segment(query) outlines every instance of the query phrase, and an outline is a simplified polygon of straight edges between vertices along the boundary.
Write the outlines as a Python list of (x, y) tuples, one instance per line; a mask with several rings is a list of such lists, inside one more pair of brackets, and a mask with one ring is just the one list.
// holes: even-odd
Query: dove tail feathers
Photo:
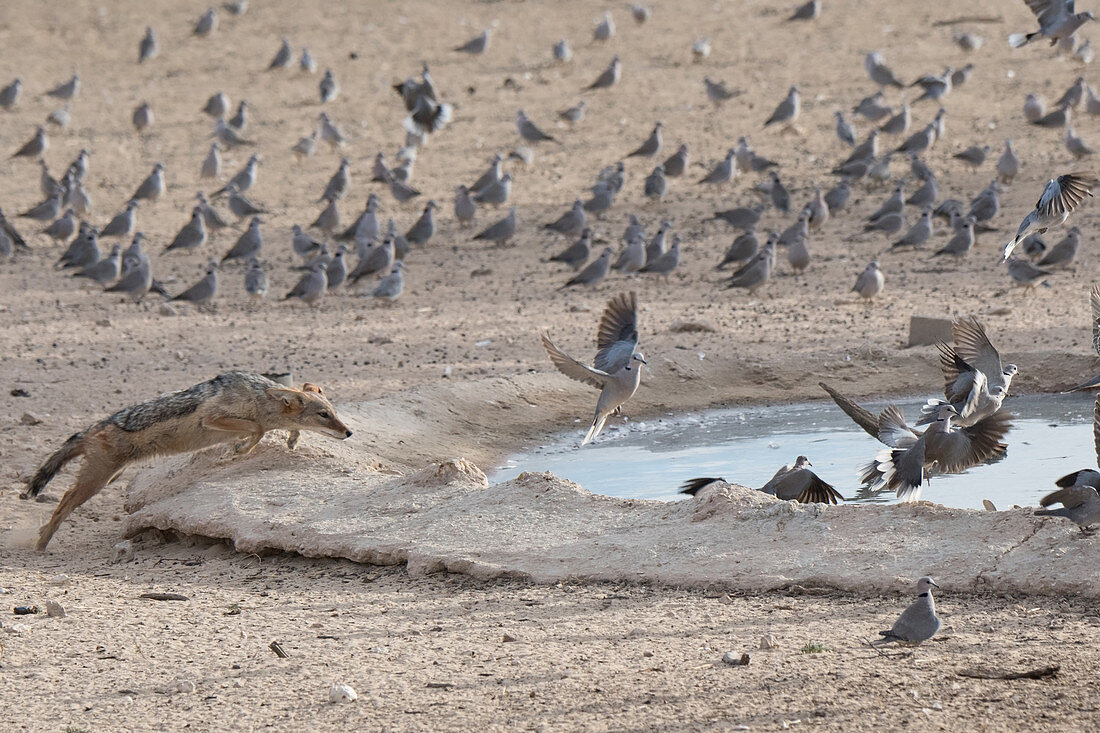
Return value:
[(596, 438), (602, 430), (606, 421), (607, 415), (597, 415), (581, 445), (586, 445)]
[(1009, 45), (1013, 48), (1019, 48), (1025, 45), (1027, 45), (1035, 34), (1021, 33), (1013, 33), (1008, 38)]

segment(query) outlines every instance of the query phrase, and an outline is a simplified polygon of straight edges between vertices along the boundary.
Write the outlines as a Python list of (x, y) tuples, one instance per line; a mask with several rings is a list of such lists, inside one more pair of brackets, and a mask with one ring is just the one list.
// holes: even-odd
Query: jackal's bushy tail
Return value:
[(83, 454), (84, 450), (83, 441), (85, 433), (81, 432), (73, 435), (64, 443), (62, 447), (49, 457), (46, 461), (37, 471), (28, 483), (27, 488), (19, 497), (25, 499), (35, 497), (39, 495), (43, 489), (66, 464), (75, 458)]

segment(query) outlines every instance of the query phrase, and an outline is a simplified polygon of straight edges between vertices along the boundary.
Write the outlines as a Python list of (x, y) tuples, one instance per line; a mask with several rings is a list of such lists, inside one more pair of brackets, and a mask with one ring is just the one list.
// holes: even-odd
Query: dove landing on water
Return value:
[(643, 355), (637, 351), (638, 340), (636, 295), (632, 293), (617, 295), (610, 300), (601, 317), (597, 335), (597, 353), (592, 367), (586, 366), (563, 352), (552, 342), (547, 334), (541, 334), (542, 343), (555, 367), (568, 377), (599, 389), (600, 393), (593, 422), (581, 445), (586, 445), (597, 437), (609, 416), (617, 411), (636, 391), (640, 383), (642, 365), (648, 364)]
[(930, 587), (939, 587), (932, 578), (927, 576), (919, 579), (917, 583), (918, 597), (899, 617), (890, 630), (880, 632), (881, 639), (869, 642), (873, 646), (891, 643), (898, 643), (904, 646), (916, 646), (932, 638), (939, 629), (941, 624), (940, 620), (936, 615), (934, 602)]
[(1086, 196), (1093, 196), (1092, 190), (1099, 182), (1094, 173), (1074, 173), (1060, 176), (1047, 182), (1046, 186), (1034, 210), (1027, 215), (1022, 222), (1015, 237), (1005, 245), (1002, 256), (1002, 262), (1007, 260), (1018, 243), (1033, 230), (1044, 234), (1050, 227), (1063, 224), (1069, 216), (1084, 200)]
[[(844, 498), (833, 487), (821, 479), (809, 468), (812, 464), (806, 456), (798, 456), (794, 465), (783, 465), (759, 491), (785, 501), (796, 501), (800, 503), (820, 503), (835, 504)], [(681, 487), (680, 493), (694, 496), (705, 487), (716, 482), (728, 483), (722, 478), (697, 478), (686, 481)]]

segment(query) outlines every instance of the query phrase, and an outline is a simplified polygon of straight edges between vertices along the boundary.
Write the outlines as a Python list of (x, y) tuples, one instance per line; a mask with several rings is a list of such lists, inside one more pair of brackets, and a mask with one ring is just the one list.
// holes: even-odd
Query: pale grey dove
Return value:
[(1043, 233), (1051, 227), (1063, 224), (1072, 212), (1078, 208), (1086, 197), (1092, 197), (1092, 189), (1100, 183), (1094, 173), (1072, 173), (1059, 176), (1048, 181), (1033, 211), (1028, 214), (1021, 223), (1016, 236), (1005, 245), (1002, 257), (1002, 261), (1008, 258), (1018, 243), (1032, 230)]

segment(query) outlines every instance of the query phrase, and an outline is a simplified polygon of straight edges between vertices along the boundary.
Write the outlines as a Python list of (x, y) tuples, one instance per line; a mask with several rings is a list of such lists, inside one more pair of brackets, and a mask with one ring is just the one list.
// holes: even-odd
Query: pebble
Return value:
[(112, 565), (122, 562), (126, 562), (133, 559), (134, 555), (134, 550), (132, 540), (125, 540), (114, 545), (111, 560)]
[(775, 636), (771, 634), (767, 634), (761, 638), (759, 648), (762, 650), (774, 649), (778, 647), (778, 642)]
[(42, 420), (34, 414), (30, 412), (24, 412), (20, 419), (20, 423), (27, 426), (33, 426), (41, 424)]
[(745, 653), (739, 655), (734, 651), (732, 650), (724, 654), (722, 661), (726, 664), (733, 666), (748, 666), (750, 659), (749, 654)]
[(46, 610), (47, 616), (57, 618), (62, 618), (66, 617), (66, 613), (63, 607), (60, 603), (51, 600), (46, 602)]
[(175, 688), (177, 692), (185, 694), (191, 694), (196, 691), (196, 687), (193, 681), (183, 679), (176, 682)]
[(70, 579), (68, 575), (62, 573), (54, 576), (47, 581), (49, 585), (58, 586), (63, 586), (68, 584)]
[(351, 686), (344, 684), (333, 684), (329, 691), (329, 699), (331, 703), (349, 702), (353, 702), (357, 700), (357, 693)]
[(162, 316), (173, 316), (177, 315), (177, 310), (170, 304), (166, 303), (162, 303), (158, 309), (158, 313)]

